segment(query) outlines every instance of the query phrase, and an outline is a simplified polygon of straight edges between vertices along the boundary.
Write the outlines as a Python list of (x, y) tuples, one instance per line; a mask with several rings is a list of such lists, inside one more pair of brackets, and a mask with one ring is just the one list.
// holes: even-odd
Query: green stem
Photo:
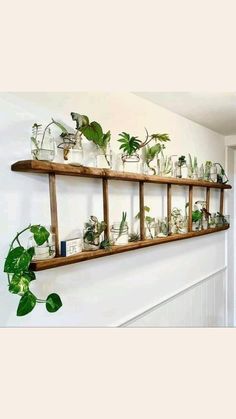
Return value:
[(12, 241), (10, 245), (10, 252), (12, 249), (13, 245), (16, 240), (21, 247), (18, 237), (19, 238), (20, 235), (24, 232), (30, 229), (31, 225), (30, 223), (30, 225), (18, 233), (17, 233), (15, 237)]
[(44, 130), (42, 139), (40, 147), (42, 149), (43, 144), (47, 129), (48, 129), (50, 125), (54, 124), (54, 121), (51, 122), (46, 126)]

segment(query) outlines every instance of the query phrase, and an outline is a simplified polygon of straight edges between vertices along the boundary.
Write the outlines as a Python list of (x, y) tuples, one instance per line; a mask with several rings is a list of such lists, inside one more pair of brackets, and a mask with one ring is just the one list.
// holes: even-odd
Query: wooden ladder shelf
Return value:
[[(23, 172), (40, 173), (49, 174), (49, 180), (50, 201), (51, 215), (51, 221), (52, 229), (56, 236), (56, 257), (52, 259), (31, 262), (31, 267), (34, 271), (38, 271), (75, 263), (106, 256), (112, 255), (137, 249), (169, 242), (191, 238), (214, 233), (220, 231), (227, 230), (230, 226), (223, 226), (195, 232), (192, 231), (192, 220), (189, 216), (189, 232), (184, 234), (172, 234), (164, 238), (145, 239), (144, 212), (144, 183), (167, 184), (167, 214), (169, 221), (171, 216), (171, 186), (176, 185), (189, 186), (189, 208), (192, 208), (193, 198), (193, 187), (206, 187), (206, 203), (207, 209), (209, 209), (210, 197), (210, 189), (215, 188), (220, 189), (220, 205), (219, 212), (223, 214), (224, 196), (224, 189), (231, 189), (230, 185), (209, 182), (190, 179), (182, 179), (163, 177), (133, 173), (127, 173), (104, 169), (84, 167), (79, 167), (65, 164), (31, 160), (25, 160), (14, 163), (11, 167), (11, 171)], [(104, 220), (107, 225), (105, 233), (105, 237), (109, 237), (109, 180), (121, 180), (126, 181), (139, 182), (140, 227), (140, 241), (135, 242), (131, 242), (126, 245), (114, 246), (109, 250), (84, 251), (73, 256), (63, 257), (59, 256), (58, 223), (56, 189), (56, 175), (62, 175), (94, 178), (98, 178), (102, 180), (103, 190), (103, 206)]]

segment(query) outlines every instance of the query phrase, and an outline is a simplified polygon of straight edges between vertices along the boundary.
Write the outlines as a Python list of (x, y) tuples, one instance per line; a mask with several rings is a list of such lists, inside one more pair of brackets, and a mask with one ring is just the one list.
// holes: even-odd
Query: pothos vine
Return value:
[(12, 241), (4, 265), (4, 272), (7, 273), (9, 292), (19, 295), (21, 297), (17, 309), (17, 316), (25, 316), (33, 310), (37, 303), (41, 303), (45, 304), (47, 311), (52, 313), (57, 311), (62, 305), (61, 299), (58, 294), (52, 293), (44, 300), (37, 297), (31, 292), (30, 287), (31, 282), (36, 279), (35, 273), (29, 268), (35, 251), (33, 246), (25, 250), (21, 243), (21, 235), (27, 231), (29, 231), (33, 234), (34, 240), (38, 246), (40, 246), (47, 242), (50, 234), (45, 227), (38, 225), (29, 225), (18, 233), (16, 235)]

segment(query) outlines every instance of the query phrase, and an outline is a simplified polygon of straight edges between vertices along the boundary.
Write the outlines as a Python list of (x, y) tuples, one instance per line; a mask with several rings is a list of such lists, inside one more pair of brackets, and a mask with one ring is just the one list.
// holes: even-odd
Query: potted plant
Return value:
[(7, 273), (9, 291), (20, 296), (19, 304), (17, 310), (17, 316), (25, 316), (33, 310), (37, 303), (44, 303), (48, 312), (56, 312), (62, 305), (60, 297), (56, 293), (51, 294), (44, 300), (37, 297), (34, 294), (30, 289), (31, 282), (36, 279), (35, 273), (31, 270), (30, 265), (35, 252), (34, 246), (27, 249), (21, 244), (21, 237), (26, 231), (30, 231), (33, 235), (35, 243), (39, 246), (42, 246), (49, 238), (50, 234), (45, 227), (38, 225), (30, 225), (18, 233), (17, 234), (12, 241), (4, 265), (4, 272)]
[(56, 121), (52, 117), (52, 121), (47, 125), (43, 131), (42, 125), (36, 123), (32, 126), (31, 145), (31, 154), (34, 160), (53, 161), (55, 157), (56, 153), (56, 146), (54, 138), (52, 137), (51, 128), (52, 125), (55, 125), (60, 128), (60, 129), (64, 135), (67, 135), (68, 133), (67, 129), (60, 123)]
[[(164, 147), (163, 141), (164, 142), (170, 141), (168, 134), (152, 134), (150, 135), (145, 127), (146, 133), (146, 137), (144, 141), (139, 140), (137, 136), (135, 137), (125, 132), (119, 134), (120, 138), (117, 140), (121, 143), (120, 150), (122, 150), (122, 154), (123, 170), (125, 171), (138, 172), (138, 168), (140, 159), (139, 151), (144, 147), (144, 161), (149, 170), (154, 174), (156, 174), (156, 169), (151, 164), (156, 157)], [(154, 144), (151, 147), (151, 142)]]
[(101, 236), (104, 231), (106, 227), (106, 223), (103, 221), (99, 222), (96, 216), (90, 216), (89, 221), (85, 223), (84, 227), (83, 238), (84, 246), (84, 250), (97, 250), (100, 248)]
[(111, 239), (113, 245), (123, 245), (127, 244), (129, 240), (128, 227), (127, 218), (127, 214), (126, 212), (122, 212), (122, 217), (120, 222), (115, 222), (112, 224), (111, 231), (112, 238)]

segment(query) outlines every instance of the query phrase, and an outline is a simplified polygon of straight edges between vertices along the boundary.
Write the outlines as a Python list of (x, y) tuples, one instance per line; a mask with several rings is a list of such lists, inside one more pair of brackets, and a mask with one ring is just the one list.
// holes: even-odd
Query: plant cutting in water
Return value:
[[(44, 145), (45, 136), (47, 132), (51, 133), (50, 130), (50, 126), (52, 125), (56, 125), (61, 130), (63, 135), (67, 135), (69, 134), (67, 129), (66, 129), (64, 125), (56, 121), (52, 118), (52, 120), (45, 128), (43, 132), (42, 129), (42, 125), (40, 124), (35, 123), (32, 127), (32, 133), (31, 140), (35, 147), (34, 152), (34, 157), (37, 161), (39, 156), (40, 150), (42, 150)], [(42, 134), (42, 138), (40, 142), (38, 140), (38, 136)]]
[(127, 223), (126, 218), (127, 220), (127, 212), (122, 212), (122, 218), (120, 223), (118, 237), (117, 235), (116, 242), (119, 239), (124, 232), (125, 226), (126, 228)]
[(193, 159), (192, 160), (192, 156), (189, 154), (188, 153), (189, 159), (189, 168), (190, 174), (189, 172), (190, 177), (192, 177), (197, 176), (198, 166), (197, 158), (195, 155)]
[[(144, 219), (146, 226), (147, 229), (150, 235), (151, 239), (153, 239), (154, 238), (152, 232), (152, 226), (155, 221), (155, 218), (150, 216), (145, 216)], [(150, 208), (148, 206), (144, 206), (144, 211), (149, 213), (150, 212)], [(140, 220), (140, 211), (135, 217), (135, 218)]]
[(34, 255), (34, 247), (30, 247), (29, 249), (25, 249), (20, 242), (20, 237), (24, 232), (29, 231), (33, 234), (35, 243), (40, 246), (47, 242), (50, 234), (46, 229), (46, 228), (40, 225), (30, 225), (15, 235), (10, 245), (10, 248), (5, 261), (4, 268), (4, 272), (6, 272), (8, 277), (8, 287), (10, 292), (21, 296), (17, 310), (17, 316), (23, 316), (31, 312), (37, 303), (44, 303), (48, 312), (56, 312), (62, 305), (60, 297), (55, 293), (48, 295), (46, 300), (38, 299), (30, 290), (30, 285), (32, 281), (36, 279), (35, 273), (30, 268), (30, 264)]
[[(146, 137), (144, 141), (139, 140), (137, 136), (135, 137), (125, 132), (121, 132), (119, 142), (121, 143), (120, 148), (128, 157), (132, 155), (145, 146), (144, 158), (147, 165), (153, 172), (153, 174), (157, 174), (155, 168), (150, 166), (151, 163), (160, 152), (165, 147), (163, 143), (164, 142), (170, 141), (168, 134), (152, 134), (150, 135), (145, 127), (146, 133)], [(148, 145), (152, 142), (156, 143), (151, 146)], [(159, 143), (156, 142), (159, 141)]]
[(217, 168), (217, 182), (220, 183), (225, 184), (229, 181), (228, 176), (227, 176), (223, 167), (220, 163), (215, 163), (215, 164)]
[(110, 142), (111, 136), (110, 130), (105, 133), (104, 133), (102, 128), (100, 124), (98, 122), (94, 121), (90, 122), (88, 117), (85, 115), (81, 115), (77, 113), (73, 112), (71, 114), (73, 120), (76, 121), (76, 129), (82, 133), (88, 141), (92, 141), (100, 150), (104, 156), (109, 167), (111, 164), (108, 158), (107, 157), (107, 149)]
[(89, 220), (85, 225), (85, 231), (83, 237), (85, 243), (90, 245), (97, 246), (101, 235), (104, 231), (106, 227), (106, 223), (103, 221), (99, 222), (97, 218), (98, 217), (92, 216), (91, 215)]
[(160, 166), (161, 175), (171, 175), (172, 169), (173, 171), (173, 165), (171, 156), (164, 156), (164, 154), (162, 150), (161, 151), (161, 168)]

